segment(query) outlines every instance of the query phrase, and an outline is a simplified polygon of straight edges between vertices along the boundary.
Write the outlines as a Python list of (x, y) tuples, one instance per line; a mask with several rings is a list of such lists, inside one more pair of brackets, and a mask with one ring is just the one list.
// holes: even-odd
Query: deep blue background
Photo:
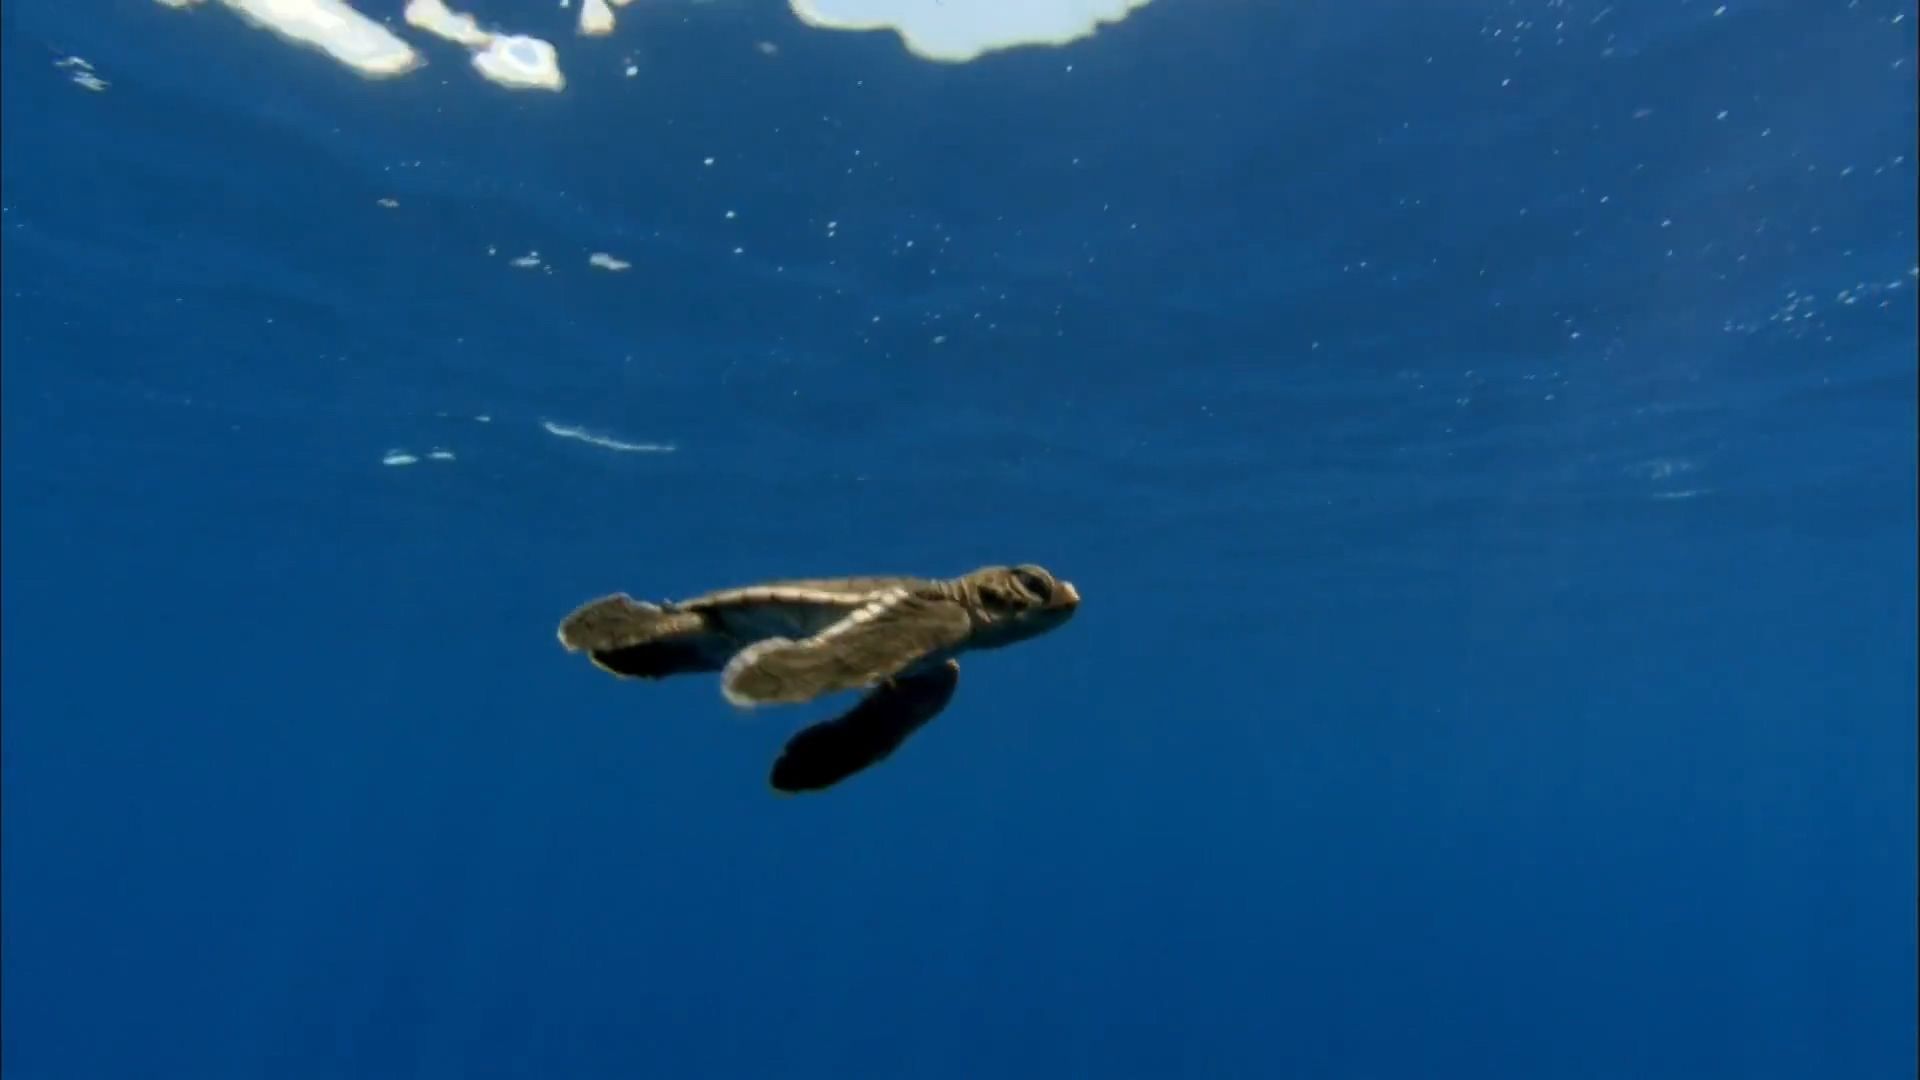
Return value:
[[(911, 58), (891, 36), (805, 30), (774, 1), (633, 5), (613, 39), (581, 42), (550, 3), (480, 8), (563, 46), (564, 94), (510, 93), (476, 79), (458, 50), (408, 32), (432, 64), (404, 80), (372, 84), (210, 6), (7, 0), (4, 20), (3, 639), (4, 1065), (9, 1080), (66, 1077), (1903, 1077), (1915, 1071), (1916, 19), (1912, 2), (1548, 3), (1206, 3), (1160, 0), (1092, 40), (943, 67)], [(953, 572), (1010, 559), (1046, 562), (1088, 597), (1068, 630), (970, 663), (954, 707), (887, 764), (817, 798), (775, 799), (764, 774), (785, 735), (831, 705), (736, 717), (709, 680), (636, 687), (600, 675), (553, 643), (556, 619), (604, 590), (670, 597), (774, 575)], [(543, 419), (677, 451), (620, 453), (548, 434)], [(53, 63), (72, 53), (112, 84), (92, 95)], [(385, 451), (439, 446), (459, 460), (383, 467)], [(623, 276), (586, 266), (596, 249), (633, 260)], [(532, 248), (552, 272), (506, 265)]]

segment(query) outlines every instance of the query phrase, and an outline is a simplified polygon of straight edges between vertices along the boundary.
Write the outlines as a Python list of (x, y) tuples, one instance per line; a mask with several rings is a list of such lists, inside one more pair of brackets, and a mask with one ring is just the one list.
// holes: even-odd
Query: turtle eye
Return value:
[(1020, 586), (1038, 599), (1045, 600), (1051, 595), (1051, 583), (1047, 576), (1034, 569), (1022, 567), (1013, 570), (1013, 577)]

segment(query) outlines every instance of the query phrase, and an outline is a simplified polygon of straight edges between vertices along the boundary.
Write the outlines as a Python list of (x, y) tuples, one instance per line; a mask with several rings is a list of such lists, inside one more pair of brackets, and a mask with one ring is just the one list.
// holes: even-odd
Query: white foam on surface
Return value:
[[(422, 456), (403, 448), (395, 448), (387, 451), (380, 460), (383, 465), (391, 467), (403, 467), (417, 464), (423, 460)], [(440, 462), (451, 462), (457, 460), (454, 452), (444, 447), (437, 446), (426, 453), (424, 460)]]
[[(787, 0), (792, 12), (805, 24), (829, 30), (888, 30), (897, 34), (911, 54), (942, 62), (965, 62), (997, 50), (1036, 45), (1062, 46), (1095, 33), (1102, 25), (1119, 22), (1149, 0), (835, 0)], [(406, 74), (426, 64), (423, 56), (381, 22), (355, 9), (347, 0), (217, 0), (251, 23), (288, 41), (321, 51), (367, 78), (385, 78)], [(471, 15), (453, 10), (445, 0), (407, 0), (402, 16), (408, 26), (468, 48), (474, 68), (485, 79), (511, 89), (564, 90), (566, 82), (554, 43), (528, 35), (487, 30)], [(603, 36), (614, 32), (617, 10), (632, 0), (581, 0), (577, 29), (582, 36)], [(106, 82), (84, 71), (74, 76), (75, 82), (94, 90), (106, 89)], [(178, 11), (196, 7), (206, 0), (155, 0)], [(764, 40), (754, 45), (763, 54), (776, 55), (778, 45)], [(629, 57), (623, 70), (629, 78), (639, 75), (639, 66)]]
[(473, 65), (483, 76), (501, 85), (518, 89), (542, 89), (558, 91), (564, 88), (565, 80), (559, 67), (556, 48), (545, 40), (524, 35), (496, 35), (487, 47), (473, 55)]
[(409, 25), (473, 50), (472, 63), (476, 70), (488, 80), (513, 89), (543, 89), (557, 91), (564, 88), (565, 78), (559, 66), (557, 51), (549, 41), (525, 35), (495, 33), (481, 28), (474, 16), (452, 10), (443, 0), (409, 0), (402, 15)]
[(108, 89), (110, 83), (98, 77), (89, 61), (79, 56), (70, 56), (55, 62), (55, 67), (68, 71), (71, 81), (77, 85), (94, 92), (103, 92)]
[(588, 261), (590, 265), (603, 269), (616, 272), (628, 269), (632, 263), (601, 251), (590, 254)]
[[(318, 50), (368, 78), (385, 78), (408, 73), (425, 62), (409, 44), (382, 25), (340, 0), (222, 0), (223, 4), (257, 27), (268, 30), (288, 41)], [(167, 6), (182, 9), (200, 0), (159, 0)]]
[(924, 0), (789, 0), (790, 9), (802, 22), (818, 28), (851, 31), (890, 30), (898, 34), (908, 51), (927, 60), (964, 63), (996, 50), (1035, 45), (1062, 46), (1093, 34), (1102, 24), (1117, 23), (1150, 0), (957, 0), (937, 4)]
[(670, 444), (642, 443), (628, 442), (590, 432), (579, 426), (558, 424), (550, 420), (542, 420), (543, 429), (557, 437), (581, 441), (598, 447), (621, 452), (650, 453), (673, 453), (677, 448)]
[(403, 17), (408, 24), (445, 39), (475, 49), (484, 48), (490, 41), (493, 35), (481, 30), (473, 16), (454, 12), (441, 0), (410, 0), (404, 10)]
[(580, 12), (578, 26), (579, 32), (584, 35), (599, 36), (608, 34), (614, 29), (615, 23), (614, 13), (606, 0), (584, 0)]

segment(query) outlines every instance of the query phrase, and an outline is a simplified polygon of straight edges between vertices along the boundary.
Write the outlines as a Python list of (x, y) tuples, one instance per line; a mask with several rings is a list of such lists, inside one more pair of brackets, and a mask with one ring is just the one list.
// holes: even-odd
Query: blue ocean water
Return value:
[[(144, 0), (11, 0), (0, 13), (4, 319), (0, 319), (0, 689), (0, 1047), (8, 1080), (79, 1077), (1904, 1077), (1916, 1070), (1916, 14), (1912, 0), (1150, 4), (1086, 40), (942, 65), (911, 56), (894, 35), (810, 29), (774, 0), (641, 0), (607, 39), (577, 39), (570, 9), (502, 0), (474, 10), (560, 44), (567, 89), (519, 93), (483, 82), (445, 42), (409, 77), (373, 82), (210, 4), (184, 13)], [(775, 797), (766, 770), (790, 733), (844, 702), (736, 714), (709, 679), (621, 683), (556, 645), (557, 619), (608, 590), (664, 598), (779, 576), (946, 574), (1037, 560), (1086, 596), (1072, 624), (1013, 650), (968, 660), (954, 705), (883, 764), (819, 795)]]

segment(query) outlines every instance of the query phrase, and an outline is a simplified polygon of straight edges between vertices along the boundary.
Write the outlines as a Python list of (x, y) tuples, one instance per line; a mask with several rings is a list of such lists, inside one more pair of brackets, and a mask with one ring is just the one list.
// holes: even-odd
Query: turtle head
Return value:
[(1071, 619), (1081, 601), (1078, 593), (1069, 582), (1056, 578), (1044, 568), (1031, 564), (985, 567), (961, 578), (963, 597), (973, 617), (975, 629), (969, 644), (971, 648), (997, 648), (1044, 634)]

